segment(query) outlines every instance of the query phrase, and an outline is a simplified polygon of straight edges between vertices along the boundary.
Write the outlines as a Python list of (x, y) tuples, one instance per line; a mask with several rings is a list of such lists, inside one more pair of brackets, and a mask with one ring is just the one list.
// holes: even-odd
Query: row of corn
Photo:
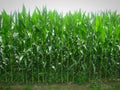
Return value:
[(12, 83), (16, 82), (21, 83), (64, 83), (68, 82), (81, 83), (81, 84), (94, 79), (101, 79), (120, 78), (120, 15), (116, 12), (111, 12), (91, 13), (86, 13), (81, 11), (77, 11), (73, 13), (69, 12), (65, 15), (56, 11), (48, 11), (45, 6), (41, 11), (37, 7), (32, 14), (26, 10), (24, 6), (21, 12), (16, 12), (8, 14), (4, 10), (0, 15), (0, 82), (8, 82)]

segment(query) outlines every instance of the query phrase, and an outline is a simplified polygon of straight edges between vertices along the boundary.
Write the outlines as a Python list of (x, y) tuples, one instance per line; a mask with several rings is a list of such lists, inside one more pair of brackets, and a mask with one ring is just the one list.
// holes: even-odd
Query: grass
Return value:
[(99, 14), (92, 13), (86, 14), (85, 12), (79, 11), (73, 13), (69, 12), (64, 16), (56, 11), (48, 11), (45, 6), (41, 11), (37, 7), (32, 14), (26, 11), (25, 7), (23, 7), (22, 12), (14, 12), (10, 14), (7, 14), (6, 11), (3, 11), (0, 16), (0, 82), (5, 83), (26, 83), (26, 84), (30, 83), (34, 84), (35, 83), (68, 83), (70, 82), (79, 84), (83, 84), (92, 80), (101, 79), (105, 78), (106, 79), (119, 79), (120, 77), (120, 19), (120, 15), (116, 12), (102, 12)]
[(4, 85), (1, 87), (0, 88), (2, 90), (120, 90), (120, 83), (116, 82), (113, 82), (109, 83), (102, 83), (101, 85), (97, 83), (96, 84), (95, 86), (93, 83), (81, 85), (73, 84), (51, 84), (47, 85), (49, 84), (34, 85), (29, 85), (31, 84), (25, 85), (16, 85), (18, 84), (14, 85), (10, 85), (6, 86), (8, 85), (4, 86)]

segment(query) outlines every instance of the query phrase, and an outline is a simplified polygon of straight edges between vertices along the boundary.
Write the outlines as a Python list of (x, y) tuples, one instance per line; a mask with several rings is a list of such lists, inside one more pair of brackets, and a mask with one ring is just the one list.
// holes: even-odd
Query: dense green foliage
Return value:
[(30, 82), (35, 83), (39, 82), (44, 83), (53, 83), (72, 82), (83, 83), (89, 80), (99, 78), (97, 79), (104, 78), (120, 78), (120, 15), (115, 12), (102, 12), (99, 14), (92, 13), (90, 14), (83, 13), (79, 11), (73, 13), (69, 12), (64, 16), (56, 11), (48, 11), (44, 7), (43, 10), (35, 9), (32, 15), (26, 10), (24, 6), (22, 12), (15, 12), (8, 15), (4, 10), (0, 16), (0, 82), (13, 82), (26, 83)]

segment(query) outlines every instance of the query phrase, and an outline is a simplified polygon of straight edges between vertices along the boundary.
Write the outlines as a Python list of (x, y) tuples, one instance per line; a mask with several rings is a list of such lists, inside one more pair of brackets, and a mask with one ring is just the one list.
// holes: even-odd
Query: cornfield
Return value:
[(27, 12), (24, 6), (21, 12), (15, 12), (8, 14), (3, 10), (0, 16), (0, 82), (8, 82), (12, 83), (16, 82), (21, 83), (63, 83), (70, 82), (79, 83), (83, 83), (95, 79), (99, 79), (120, 78), (120, 15), (116, 12), (112, 12), (108, 11), (99, 13), (90, 13), (88, 14), (84, 12), (80, 11), (76, 11), (73, 13), (69, 12), (65, 15), (59, 13), (55, 10), (49, 12), (45, 6), (42, 10), (36, 8), (33, 13)]

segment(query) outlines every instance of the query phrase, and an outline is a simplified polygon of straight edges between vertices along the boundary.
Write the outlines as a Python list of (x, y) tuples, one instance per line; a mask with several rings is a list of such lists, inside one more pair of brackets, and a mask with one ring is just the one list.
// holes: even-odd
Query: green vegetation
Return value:
[(101, 12), (100, 14), (90, 13), (92, 14), (87, 14), (81, 11), (78, 11), (73, 13), (69, 12), (64, 16), (56, 11), (48, 11), (45, 7), (40, 11), (37, 7), (34, 11), (32, 15), (26, 10), (24, 6), (22, 12), (15, 12), (8, 15), (4, 10), (0, 16), (0, 82), (9, 83), (64, 83), (71, 82), (81, 84), (85, 83), (91, 80), (100, 79), (116, 79), (120, 78), (120, 15), (115, 12)]

